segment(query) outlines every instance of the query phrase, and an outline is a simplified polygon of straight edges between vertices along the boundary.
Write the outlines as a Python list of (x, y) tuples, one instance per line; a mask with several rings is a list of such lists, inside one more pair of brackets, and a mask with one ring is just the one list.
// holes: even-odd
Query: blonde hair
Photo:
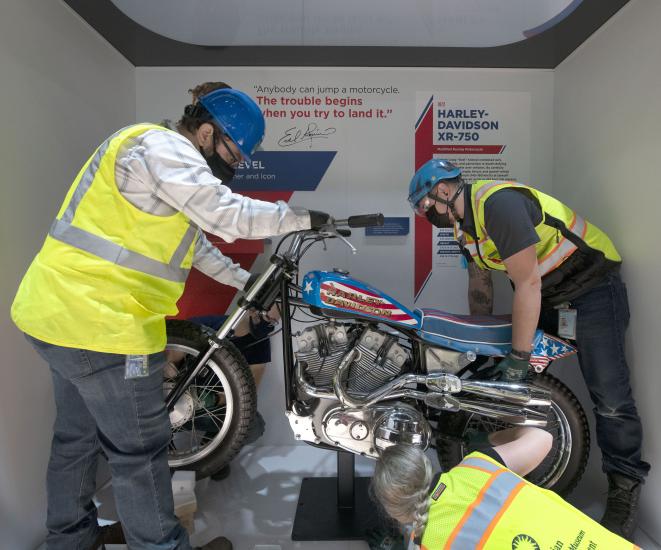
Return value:
[(403, 524), (412, 523), (415, 532), (419, 534), (423, 532), (428, 518), (430, 486), (432, 479), (432, 472), (431, 463), (420, 448), (412, 445), (398, 444), (385, 449), (377, 463), (371, 485), (372, 494), (377, 502), (379, 502), (389, 516)]

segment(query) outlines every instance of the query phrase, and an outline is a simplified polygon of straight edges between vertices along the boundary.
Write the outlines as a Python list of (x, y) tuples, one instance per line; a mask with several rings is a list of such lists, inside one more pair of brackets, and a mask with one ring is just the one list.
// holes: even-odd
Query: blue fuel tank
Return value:
[(410, 310), (387, 295), (365, 283), (341, 273), (321, 271), (312, 271), (306, 274), (302, 282), (302, 297), (304, 301), (313, 306), (328, 310), (335, 310), (345, 313), (350, 313), (371, 320), (392, 324), (401, 325), (407, 328), (420, 329), (420, 315)]

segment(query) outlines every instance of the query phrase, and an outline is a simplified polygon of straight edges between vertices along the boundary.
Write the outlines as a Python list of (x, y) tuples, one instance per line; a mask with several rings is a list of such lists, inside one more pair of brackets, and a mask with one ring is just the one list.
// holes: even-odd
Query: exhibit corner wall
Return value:
[(35, 548), (45, 537), (45, 480), (54, 413), (50, 375), (47, 366), (32, 349), (10, 320), (9, 311), (18, 283), (41, 244), (73, 178), (97, 145), (111, 132), (135, 120), (135, 68), (62, 2), (49, 0), (3, 0), (0, 12), (0, 116), (3, 131), (0, 136), (1, 202), (2, 272), (0, 346), (3, 351), (0, 366), (0, 547), (20, 550)]
[(661, 265), (656, 239), (659, 234), (659, 204), (661, 193), (658, 174), (654, 169), (661, 150), (661, 110), (659, 96), (661, 88), (661, 35), (657, 29), (661, 17), (661, 3), (656, 0), (633, 0), (555, 70), (555, 151), (553, 193), (610, 235), (623, 257), (623, 276), (628, 288), (631, 316), (627, 342), (633, 389), (644, 428), (644, 456), (652, 465), (652, 471), (643, 489), (641, 508), (641, 527), (657, 541), (661, 541), (661, 471), (655, 459), (661, 456), (661, 432), (656, 423), (661, 416), (659, 350), (659, 330), (661, 319), (659, 276)]

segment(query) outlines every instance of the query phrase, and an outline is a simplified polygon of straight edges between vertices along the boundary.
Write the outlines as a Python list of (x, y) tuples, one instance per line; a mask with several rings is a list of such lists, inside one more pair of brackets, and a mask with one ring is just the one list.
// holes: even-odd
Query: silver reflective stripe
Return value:
[(109, 146), (110, 142), (122, 132), (128, 128), (128, 126), (116, 132), (100, 145), (81, 177), (75, 190), (61, 218), (63, 222), (71, 223), (78, 207), (84, 196), (89, 189), (95, 177), (100, 165), (101, 161)]
[[(190, 270), (181, 268), (178, 264), (166, 264), (127, 249), (113, 242), (76, 227), (61, 220), (55, 220), (48, 234), (53, 238), (74, 247), (87, 252), (117, 265), (167, 280), (175, 282), (185, 282)], [(186, 236), (190, 235), (188, 230)]]
[(195, 240), (198, 232), (197, 228), (189, 224), (188, 228), (181, 241), (171, 258), (169, 264), (172, 266), (179, 267), (182, 263), (188, 251)]
[(477, 504), (471, 511), (468, 517), (452, 542), (451, 550), (465, 550), (471, 548), (477, 548), (482, 538), (491, 524), (503, 507), (514, 490), (524, 482), (514, 474), (502, 469), (500, 473), (495, 473), (490, 479), (491, 483)]
[(495, 464), (487, 460), (477, 457), (469, 457), (461, 461), (460, 466), (473, 466), (478, 467), (489, 472), (495, 472), (504, 469), (504, 467)]

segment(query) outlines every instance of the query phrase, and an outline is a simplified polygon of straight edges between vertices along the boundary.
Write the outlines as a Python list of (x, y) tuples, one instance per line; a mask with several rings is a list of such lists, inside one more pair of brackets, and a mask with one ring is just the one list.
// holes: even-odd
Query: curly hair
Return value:
[(403, 524), (412, 523), (415, 533), (422, 533), (427, 522), (428, 517), (430, 485), (432, 478), (431, 463), (420, 448), (412, 445), (398, 444), (385, 449), (377, 463), (371, 485), (371, 490), (375, 500), (379, 502), (389, 516)]
[[(194, 105), (198, 102), (199, 98), (215, 90), (222, 89), (231, 88), (231, 86), (224, 82), (218, 81), (216, 82), (204, 82), (188, 90), (192, 97), (192, 104)], [(191, 133), (195, 132), (203, 122), (199, 119), (184, 113), (176, 124), (177, 131), (185, 130)]]

